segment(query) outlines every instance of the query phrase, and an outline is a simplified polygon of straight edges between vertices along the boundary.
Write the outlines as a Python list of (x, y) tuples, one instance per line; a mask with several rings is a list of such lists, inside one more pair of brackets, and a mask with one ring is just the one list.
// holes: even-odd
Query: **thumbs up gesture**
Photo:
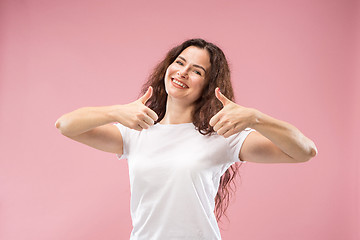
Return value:
[(152, 95), (153, 90), (151, 86), (150, 86), (145, 94), (134, 102), (124, 105), (120, 105), (116, 113), (115, 119), (117, 119), (119, 123), (130, 128), (140, 131), (148, 128), (159, 118), (155, 112), (145, 105)]
[(215, 88), (215, 94), (216, 98), (222, 103), (223, 107), (220, 111), (211, 118), (209, 123), (218, 134), (223, 136), (227, 138), (228, 137), (243, 130), (247, 127), (251, 127), (255, 118), (255, 109), (243, 107), (235, 103), (228, 99), (221, 93), (219, 88)]

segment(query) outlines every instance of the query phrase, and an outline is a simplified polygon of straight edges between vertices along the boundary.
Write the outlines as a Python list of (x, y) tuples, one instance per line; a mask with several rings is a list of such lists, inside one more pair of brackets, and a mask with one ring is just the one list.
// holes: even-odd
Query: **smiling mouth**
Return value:
[(174, 78), (171, 78), (171, 81), (177, 85), (183, 88), (189, 88), (186, 84)]

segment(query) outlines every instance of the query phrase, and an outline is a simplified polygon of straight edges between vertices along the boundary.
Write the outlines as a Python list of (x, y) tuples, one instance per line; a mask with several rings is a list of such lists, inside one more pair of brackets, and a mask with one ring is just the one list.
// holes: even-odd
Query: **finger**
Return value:
[(144, 114), (144, 120), (143, 120), (146, 124), (150, 125), (154, 125), (154, 120), (150, 117), (148, 115)]
[(153, 90), (151, 86), (150, 86), (146, 92), (139, 100), (144, 104), (149, 100), (152, 95)]
[(224, 122), (218, 121), (213, 128), (215, 132), (216, 130), (216, 132), (221, 128), (226, 124)]
[(158, 119), (158, 115), (151, 109), (147, 107), (145, 110), (145, 112), (149, 117), (155, 121)]
[(226, 138), (227, 138), (232, 135), (238, 132), (234, 129), (236, 128), (231, 128), (233, 129), (230, 129), (222, 135)]
[(215, 95), (216, 97), (222, 104), (224, 106), (230, 102), (232, 102), (224, 96), (221, 92), (219, 88), (217, 87), (215, 90)]
[(133, 129), (138, 131), (142, 131), (143, 129), (138, 123), (136, 126), (130, 127)]
[(217, 130), (217, 132), (219, 135), (223, 135), (232, 129), (232, 126), (230, 125), (223, 125), (222, 127)]
[(149, 125), (144, 121), (139, 121), (138, 124), (142, 129), (148, 129), (149, 127)]
[(210, 126), (214, 127), (216, 124), (220, 119), (220, 114), (219, 113), (221, 112), (219, 112), (216, 114), (211, 118), (209, 122)]
[(242, 130), (241, 126), (242, 128), (241, 124), (237, 124), (235, 127), (226, 132), (223, 136), (226, 138), (241, 131)]

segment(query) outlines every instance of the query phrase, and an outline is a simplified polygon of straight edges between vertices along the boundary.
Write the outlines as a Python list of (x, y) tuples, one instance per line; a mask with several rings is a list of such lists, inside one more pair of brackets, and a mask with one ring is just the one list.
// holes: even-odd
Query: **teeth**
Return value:
[(186, 88), (186, 86), (182, 83), (174, 79), (173, 78), (173, 82), (174, 82), (184, 88)]

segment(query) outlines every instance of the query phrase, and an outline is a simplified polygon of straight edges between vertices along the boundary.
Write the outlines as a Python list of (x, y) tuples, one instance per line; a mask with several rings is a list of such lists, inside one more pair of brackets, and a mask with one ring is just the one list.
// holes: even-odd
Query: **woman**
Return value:
[(133, 227), (130, 239), (221, 239), (217, 221), (226, 210), (229, 200), (229, 184), (233, 179), (238, 169), (237, 162), (278, 163), (295, 163), (307, 161), (318, 153), (315, 144), (291, 124), (275, 119), (255, 109), (243, 107), (233, 102), (234, 98), (230, 78), (230, 71), (224, 54), (217, 46), (202, 39), (190, 39), (170, 50), (163, 61), (158, 64), (142, 89), (142, 96), (131, 104), (100, 107), (88, 107), (79, 109), (64, 115), (57, 120), (56, 127), (66, 136), (95, 148), (108, 152), (116, 153), (118, 157), (128, 159), (131, 193), (131, 212)]

